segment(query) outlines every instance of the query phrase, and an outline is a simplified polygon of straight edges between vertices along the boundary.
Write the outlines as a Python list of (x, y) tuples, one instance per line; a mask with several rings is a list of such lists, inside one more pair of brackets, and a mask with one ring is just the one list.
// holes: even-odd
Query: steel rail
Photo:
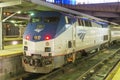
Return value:
[[(110, 55), (106, 58), (101, 61), (91, 68), (79, 77), (75, 80), (88, 80), (86, 79), (91, 77), (89, 76), (92, 76), (98, 69), (99, 67), (99, 70), (101, 66), (102, 67), (105, 63), (107, 61), (115, 56), (118, 51), (120, 51), (120, 47), (119, 49), (117, 49), (114, 53)], [(120, 60), (119, 58), (118, 62)]]

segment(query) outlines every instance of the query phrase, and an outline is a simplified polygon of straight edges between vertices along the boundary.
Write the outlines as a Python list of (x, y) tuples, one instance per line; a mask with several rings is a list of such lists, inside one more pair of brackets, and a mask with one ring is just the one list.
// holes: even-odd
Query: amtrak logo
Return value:
[(37, 25), (36, 29), (34, 31), (38, 32), (38, 33), (42, 31), (44, 29), (44, 25)]
[(38, 32), (38, 33), (42, 31), (44, 29), (35, 29), (34, 31)]
[(78, 33), (78, 37), (83, 41), (85, 37), (86, 33), (86, 30), (79, 30)]

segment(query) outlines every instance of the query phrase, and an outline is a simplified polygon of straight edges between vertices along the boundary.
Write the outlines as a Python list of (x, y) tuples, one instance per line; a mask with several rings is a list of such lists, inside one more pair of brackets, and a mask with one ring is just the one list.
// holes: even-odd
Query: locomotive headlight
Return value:
[(40, 40), (41, 36), (34, 36), (34, 38), (33, 36), (34, 40)]
[(37, 36), (34, 36), (34, 40), (37, 40)]

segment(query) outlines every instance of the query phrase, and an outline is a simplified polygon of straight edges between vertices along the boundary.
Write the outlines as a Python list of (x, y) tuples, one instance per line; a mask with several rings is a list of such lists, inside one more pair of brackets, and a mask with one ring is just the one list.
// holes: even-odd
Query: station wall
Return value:
[(22, 65), (22, 64), (21, 60), (22, 62), (21, 57), (23, 55), (15, 55), (17, 56), (13, 55), (15, 56), (8, 56), (0, 57), (0, 80), (10, 80), (10, 79), (19, 75), (23, 73), (24, 71)]

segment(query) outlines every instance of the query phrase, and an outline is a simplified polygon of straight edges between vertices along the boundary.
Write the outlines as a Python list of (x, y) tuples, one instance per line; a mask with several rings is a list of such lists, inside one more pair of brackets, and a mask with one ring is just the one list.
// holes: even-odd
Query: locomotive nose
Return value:
[(31, 66), (35, 66), (38, 67), (36, 66), (41, 67), (43, 66), (42, 61), (42, 59), (39, 59), (35, 58), (37, 59), (33, 58), (25, 57), (24, 56), (23, 61), (25, 64), (29, 64)]
[(42, 61), (39, 59), (31, 59), (29, 64), (32, 66), (37, 66), (42, 67)]

